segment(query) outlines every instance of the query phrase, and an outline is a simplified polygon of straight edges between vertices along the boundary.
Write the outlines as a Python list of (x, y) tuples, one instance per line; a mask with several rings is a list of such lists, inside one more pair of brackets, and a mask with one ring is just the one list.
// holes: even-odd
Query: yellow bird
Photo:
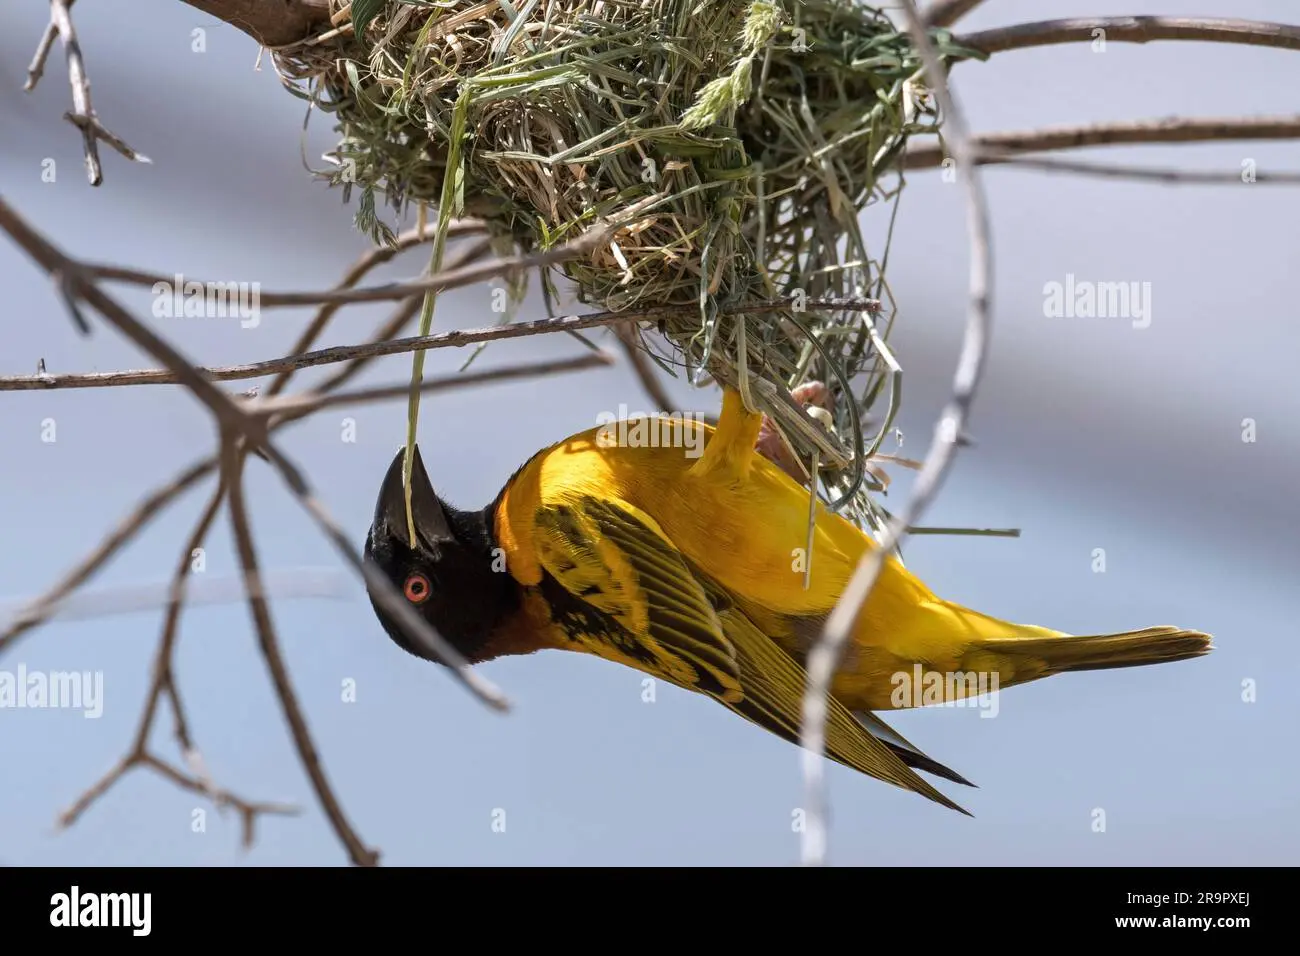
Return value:
[[(786, 740), (798, 742), (807, 654), (864, 552), (878, 544), (853, 524), (817, 504), (807, 587), (804, 572), (809, 492), (754, 449), (764, 416), (746, 409), (737, 391), (727, 389), (717, 427), (674, 416), (598, 426), (541, 450), (516, 471), (492, 503), (479, 511), (459, 511), (437, 497), (417, 449), (411, 486), (417, 541), (408, 540), (400, 450), (384, 478), (365, 552), (435, 629), (472, 663), (553, 648), (591, 653), (703, 694)], [(1073, 636), (1040, 627), (1015, 624), (942, 600), (891, 556), (886, 561), (832, 685), (826, 741), (829, 758), (967, 813), (918, 774), (917, 769), (969, 786), (965, 778), (921, 752), (871, 712), (934, 702), (910, 684), (916, 675), (937, 676), (946, 700), (1076, 670), (1144, 665), (1201, 656), (1212, 648), (1208, 634), (1166, 626), (1098, 636)], [(424, 656), (371, 598), (389, 637), (408, 651)]]

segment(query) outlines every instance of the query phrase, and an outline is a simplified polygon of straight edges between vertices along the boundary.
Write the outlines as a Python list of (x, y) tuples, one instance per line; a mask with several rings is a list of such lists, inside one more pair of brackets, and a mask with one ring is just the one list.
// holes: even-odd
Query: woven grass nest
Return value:
[[(822, 464), (848, 471), (841, 501), (855, 498), (863, 479), (861, 418), (888, 378), (884, 341), (894, 315), (879, 256), (868, 252), (858, 220), (867, 205), (898, 196), (896, 162), (911, 136), (937, 134), (939, 125), (918, 81), (922, 66), (908, 35), (878, 9), (850, 0), (356, 0), (333, 0), (339, 30), (277, 54), (277, 67), (295, 91), (334, 117), (340, 139), (329, 178), (346, 193), (360, 189), (357, 222), (381, 241), (392, 234), (378, 213), (376, 197), (401, 215), (414, 202), (436, 209), (441, 223), (462, 215), (485, 221), (499, 249), (527, 253), (567, 242), (603, 220), (616, 230), (592, 255), (557, 265), (543, 279), (548, 303), (557, 299), (556, 271), (566, 279), (577, 300), (606, 310), (696, 305), (658, 326), (689, 366), (735, 385), (747, 377), (753, 400), (789, 424), (784, 391), (815, 375), (836, 388), (836, 430), (858, 434), (849, 451), (804, 429), (787, 437), (805, 457), (819, 447)], [(879, 313), (770, 312), (743, 317), (718, 307), (790, 297), (882, 299)], [(945, 31), (932, 32), (944, 60), (979, 55), (954, 47)]]

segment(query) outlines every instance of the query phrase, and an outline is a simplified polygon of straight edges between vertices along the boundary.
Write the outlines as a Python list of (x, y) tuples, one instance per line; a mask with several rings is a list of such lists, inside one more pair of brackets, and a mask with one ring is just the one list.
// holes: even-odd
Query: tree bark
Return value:
[(280, 46), (304, 39), (319, 31), (330, 20), (329, 0), (184, 0), (187, 4), (213, 16), (237, 28), (251, 36), (264, 46)]

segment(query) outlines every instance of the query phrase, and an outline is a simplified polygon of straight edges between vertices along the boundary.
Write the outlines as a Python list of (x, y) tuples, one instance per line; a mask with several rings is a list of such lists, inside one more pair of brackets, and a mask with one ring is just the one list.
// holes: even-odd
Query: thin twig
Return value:
[(49, 274), (58, 276), (66, 282), (71, 294), (92, 306), (125, 336), (147, 353), (160, 360), (213, 414), (221, 425), (242, 428), (247, 419), (234, 400), (199, 371), (166, 341), (132, 316), (114, 300), (101, 291), (81, 264), (66, 255), (37, 232), (0, 196), (0, 227)]
[(674, 404), (658, 375), (654, 363), (649, 360), (641, 347), (635, 322), (630, 321), (615, 326), (615, 332), (619, 339), (638, 379), (647, 394), (663, 413), (674, 411)]
[(39, 234), (0, 198), (0, 227), (49, 272), (66, 276), (76, 294), (95, 308), (111, 324), (143, 350), (163, 362), (185, 387), (208, 408), (216, 420), (223, 442), (236, 436), (274, 462), (293, 492), (371, 587), (380, 589), (375, 598), (390, 608), (412, 640), (445, 662), (456, 680), (487, 704), (497, 710), (508, 707), (502, 694), (488, 681), (471, 672), (468, 662), (420, 616), (372, 566), (365, 564), (327, 518), (307, 490), (304, 480), (270, 441), (267, 415), (250, 413), (248, 403), (238, 404), (170, 345), (125, 310), (87, 278), (83, 266), (67, 257)]
[[(982, 134), (972, 139), (973, 161), (979, 166), (1005, 161), (1007, 153), (1046, 152), (1105, 145), (1204, 142), (1209, 141), (1295, 139), (1300, 137), (1300, 115), (1267, 117), (1182, 118), (1178, 117), (1086, 125), (1057, 126), (1033, 130)], [(908, 171), (939, 167), (949, 155), (942, 144), (927, 143), (907, 148), (903, 162)]]
[[(390, 340), (415, 318), (422, 304), (423, 296), (414, 296), (397, 304), (387, 320), (380, 325), (371, 335), (369, 341), (374, 342), (381, 342)], [(315, 388), (316, 392), (328, 392), (340, 387), (348, 382), (374, 361), (376, 357), (362, 356), (347, 360), (341, 367), (334, 370)]]
[(1244, 19), (1152, 16), (1118, 16), (1114, 17), (1085, 17), (1023, 23), (960, 35), (953, 39), (954, 44), (988, 54), (1052, 45), (1093, 41), (1143, 43), (1158, 41), (1192, 41), (1250, 45), (1300, 51), (1300, 26)]
[(336, 834), (347, 849), (350, 860), (357, 866), (376, 866), (379, 860), (378, 852), (366, 846), (348, 820), (326, 776), (283, 660), (268, 606), (260, 588), (260, 573), (244, 498), (243, 481), (244, 453), (239, 435), (223, 434), (222, 453), (222, 475), (229, 488), (229, 507), (235, 543), (242, 571), (252, 584), (248, 589), (248, 603), (261, 650), (301, 761), (311, 781), (315, 792)]
[[(194, 371), (215, 382), (250, 379), (280, 372), (406, 353), (414, 351), (456, 347), (541, 334), (575, 331), (627, 321), (655, 322), (693, 314), (698, 309), (693, 304), (563, 316), (480, 328), (393, 339), (380, 336), (376, 340), (355, 345), (337, 346), (260, 362), (234, 366), (214, 367), (195, 366)], [(167, 368), (99, 373), (77, 373), (62, 375), (0, 376), (0, 391), (45, 389), (184, 384), (176, 373)], [(760, 314), (787, 310), (797, 300), (787, 298), (770, 302), (734, 303), (718, 307), (719, 314)], [(834, 310), (872, 308), (878, 301), (873, 299), (806, 299), (806, 308)]]
[[(25, 633), (47, 620), (63, 601), (88, 581), (153, 519), (169, 506), (182, 494), (217, 468), (216, 456), (196, 461), (181, 471), (178, 476), (148, 491), (136, 506), (77, 564), (35, 601), (23, 608), (0, 633), (0, 654)], [(345, 384), (363, 371), (377, 356), (361, 355), (352, 358), (319, 386), (317, 392), (328, 392)], [(411, 319), (420, 302), (419, 296), (400, 304), (391, 317), (375, 334), (377, 341), (385, 340)], [(271, 422), (268, 430), (275, 431), (281, 423)]]
[[(425, 380), (419, 389), (423, 394), (524, 378), (534, 378), (612, 365), (615, 359), (607, 353), (597, 351), (569, 359), (553, 360), (488, 370), (483, 370)], [(363, 389), (326, 395), (308, 393), (264, 401), (259, 407), (273, 413), (275, 421), (296, 419), (329, 407), (344, 405), (352, 406), (407, 397), (410, 387), (409, 383)]]
[[(258, 292), (258, 306), (265, 308), (398, 300), (432, 291), (442, 292), (497, 278), (509, 278), (535, 268), (546, 267), (586, 255), (598, 248), (615, 229), (614, 225), (602, 224), (593, 227), (581, 236), (564, 245), (539, 253), (501, 258), (484, 263), (475, 263), (444, 270), (420, 279), (365, 288), (296, 292)], [(81, 267), (95, 278), (138, 285), (175, 285), (177, 277), (100, 264), (86, 264)]]
[[(390, 261), (400, 253), (432, 239), (434, 232), (417, 226), (398, 235), (390, 245), (377, 246), (366, 251), (348, 270), (336, 286), (336, 290), (351, 289), (375, 268)], [(342, 307), (342, 303), (325, 303), (292, 347), (290, 353), (305, 352), (313, 346), (336, 312)], [(452, 268), (472, 262), (491, 251), (490, 242), (481, 239), (459, 255)], [(484, 224), (473, 222), (452, 223), (448, 235), (467, 235), (484, 232)], [(279, 373), (267, 388), (267, 396), (277, 396), (288, 384), (294, 372), (290, 369)]]
[[(64, 819), (69, 824), (108, 791), (128, 768), (146, 762), (183, 785), (200, 790), (218, 805), (233, 804), (241, 814), (244, 847), (251, 846), (257, 814), (265, 812), (297, 812), (282, 805), (246, 802), (215, 786), (203, 770), (203, 763), (189, 731), (187, 719), (175, 679), (172, 661), (194, 550), (202, 544), (225, 498), (225, 484), (219, 484), (185, 545), (170, 590), (161, 637), (154, 661), (151, 685), (130, 752), (110, 774), (95, 783), (80, 796)], [(183, 758), (195, 774), (192, 780), (175, 778), (177, 773), (147, 753), (148, 740), (162, 696), (169, 698), (175, 724), (175, 733)], [(430, 389), (577, 369), (611, 363), (609, 355), (585, 355), (569, 362), (551, 362), (476, 373), (427, 383)], [(406, 384), (386, 389), (372, 389), (332, 396), (311, 396), (265, 400), (261, 403), (274, 409), (287, 420), (328, 405), (405, 396)], [(262, 583), (254, 585), (260, 594), (266, 592)]]
[(170, 600), (165, 610), (162, 630), (152, 669), (152, 683), (136, 736), (134, 750), (141, 751), (145, 748), (161, 696), (165, 693), (172, 698), (177, 737), (185, 757), (195, 749), (189, 731), (188, 720), (178, 698), (174, 693), (175, 680), (173, 670), (174, 651), (193, 561), (193, 551), (200, 546), (225, 501), (226, 489), (224, 482), (220, 481), (186, 542), (173, 577)]
[(170, 503), (214, 470), (217, 462), (210, 458), (190, 466), (174, 478), (145, 495), (136, 507), (124, 517), (114, 529), (71, 570), (36, 601), (21, 610), (0, 633), (0, 655), (4, 652), (26, 632), (45, 621), (65, 598), (83, 585)]
[(1008, 154), (999, 158), (990, 155), (985, 165), (1003, 165), (1044, 172), (1080, 175), (1100, 178), (1155, 182), (1170, 184), (1231, 184), (1300, 185), (1300, 171), (1286, 171), (1275, 173), (1252, 171), (1248, 179), (1244, 170), (1187, 170), (1093, 163), (1030, 155)]
[(252, 821), (259, 815), (273, 815), (294, 816), (300, 812), (299, 808), (291, 804), (248, 801), (227, 790), (212, 790), (203, 782), (175, 768), (148, 752), (139, 752), (122, 759), (113, 768), (90, 787), (71, 805), (57, 816), (56, 826), (62, 829), (69, 828), (101, 797), (106, 793), (128, 772), (137, 767), (148, 767), (181, 787), (209, 797), (219, 806), (232, 806), (240, 813), (243, 821), (243, 842), (246, 847), (251, 844)]
[(964, 430), (969, 408), (981, 377), (991, 325), (992, 257), (987, 206), (978, 170), (973, 162), (969, 130), (913, 0), (902, 0), (908, 26), (950, 133), (949, 142), (966, 191), (969, 240), (971, 245), (970, 288), (967, 321), (951, 399), (940, 418), (931, 445), (905, 508), (888, 523), (879, 546), (866, 551), (827, 620), (823, 631), (809, 653), (801, 735), (806, 796), (806, 815), (802, 843), (802, 861), (809, 865), (824, 865), (827, 846), (826, 807), (824, 776), (825, 728), (831, 684), (843, 653), (886, 559), (938, 490), (955, 455), (958, 435)]
[(967, 528), (949, 527), (909, 526), (906, 534), (913, 535), (937, 535), (978, 536), (1016, 538), (1021, 537), (1021, 529)]
[(374, 563), (366, 561), (321, 504), (308, 484), (302, 472), (275, 446), (268, 441), (263, 446), (266, 455), (298, 502), (309, 514), (346, 563), (350, 564), (363, 580), (374, 601), (401, 626), (412, 639), (446, 665), (453, 678), (489, 707), (499, 712), (510, 710), (509, 700), (492, 683), (473, 671), (467, 660), (420, 616)]
[(45, 66), (54, 42), (59, 37), (59, 31), (52, 19), (46, 26), (28, 69), (27, 79), (23, 88), (25, 92), (31, 92), (36, 87), (43, 75)]
[[(376, 601), (396, 617), (400, 626), (414, 640), (443, 660), (459, 681), (496, 710), (506, 709), (508, 703), (492, 684), (469, 671), (468, 664), (409, 605), (375, 567), (364, 561), (312, 494), (300, 471), (270, 442), (269, 414), (246, 402), (237, 403), (172, 348), (100, 290), (81, 264), (61, 253), (0, 198), (0, 227), (58, 282), (71, 306), (85, 300), (120, 332), (162, 363), (210, 410), (219, 427), (223, 484), (230, 488), (232, 517), (251, 607), (267, 661), (309, 777), (354, 863), (377, 863), (377, 855), (363, 846), (348, 825), (327, 783), (284, 673), (270, 624), (242, 500), (242, 469), (248, 450), (255, 449), (272, 462), (295, 495), (342, 554), (362, 576)], [(136, 752), (96, 785), (74, 806), (71, 820), (129, 769), (140, 762), (159, 763)], [(171, 696), (175, 714), (183, 727), (183, 712), (173, 679), (160, 676), (159, 683)], [(205, 792), (216, 793), (211, 781), (199, 773), (193, 784)], [(251, 838), (252, 812), (244, 812), (246, 838)], [(32, 625), (31, 611), (20, 614), (18, 627)], [(193, 538), (199, 540), (207, 528), (199, 528)]]
[[(102, 171), (96, 142), (101, 139), (132, 161), (150, 163), (149, 158), (137, 153), (99, 123), (91, 103), (89, 83), (81, 50), (71, 18), (70, 10), (73, 0), (50, 0), (51, 22), (57, 31), (66, 53), (74, 109), (64, 116), (81, 130), (88, 176), (91, 186), (99, 186), (102, 182)], [(49, 51), (39, 48), (32, 66), (43, 65)], [(35, 83), (29, 70), (29, 87)], [(41, 40), (43, 47), (49, 31)]]
[(214, 788), (210, 782), (186, 774), (151, 754), (145, 754), (142, 759), (143, 763), (177, 785), (211, 798), (219, 809), (232, 805), (239, 813), (241, 818), (241, 845), (246, 849), (251, 848), (255, 839), (255, 824), (258, 817), (264, 815), (297, 816), (302, 811), (295, 804), (247, 801), (222, 788)]

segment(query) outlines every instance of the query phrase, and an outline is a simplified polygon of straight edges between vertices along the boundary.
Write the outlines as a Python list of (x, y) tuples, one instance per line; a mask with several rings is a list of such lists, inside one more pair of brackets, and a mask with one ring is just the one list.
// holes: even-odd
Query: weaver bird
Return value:
[[(817, 504), (808, 579), (798, 558), (808, 541), (809, 491), (754, 449), (764, 416), (746, 409), (738, 392), (728, 389), (716, 427), (683, 418), (659, 418), (657, 443), (619, 444), (608, 425), (584, 431), (538, 452), (514, 473), (492, 503), (480, 511), (459, 511), (438, 497), (416, 448), (410, 483), (416, 542), (409, 539), (400, 450), (383, 480), (365, 553), (426, 620), (472, 664), (550, 648), (591, 653), (709, 697), (791, 743), (799, 740), (806, 657), (859, 560), (877, 542), (853, 524)], [(965, 785), (970, 781), (921, 752), (871, 712), (922, 703), (914, 697), (899, 700), (897, 675), (977, 673), (1007, 686), (1070, 671), (1151, 664), (1200, 656), (1210, 649), (1209, 635), (1167, 626), (1100, 636), (1072, 636), (1045, 628), (1010, 623), (940, 599), (891, 555), (886, 561), (832, 684), (825, 740), (830, 759), (967, 813), (918, 774), (919, 770)], [(426, 657), (372, 597), (376, 612), (390, 638), (411, 653)], [(975, 689), (960, 681), (952, 690), (958, 699)]]

